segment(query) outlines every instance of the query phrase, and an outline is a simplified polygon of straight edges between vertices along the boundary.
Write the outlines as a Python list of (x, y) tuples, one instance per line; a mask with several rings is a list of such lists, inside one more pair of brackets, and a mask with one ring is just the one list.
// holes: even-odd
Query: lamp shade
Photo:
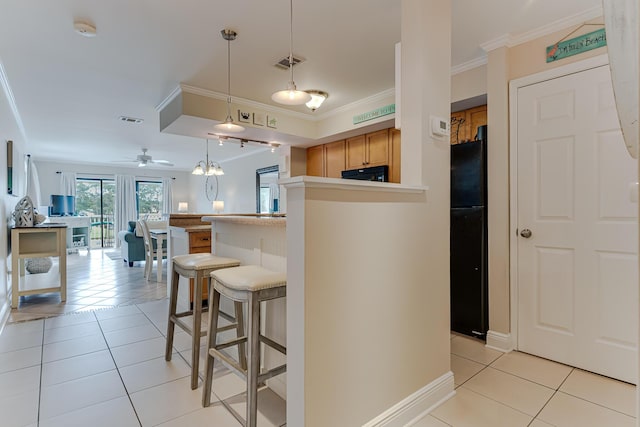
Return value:
[(218, 200), (216, 200), (212, 202), (212, 206), (215, 212), (218, 213), (223, 211), (224, 209), (224, 201)]
[(290, 82), (287, 89), (275, 92), (272, 96), (272, 100), (278, 103), (285, 105), (300, 105), (305, 103), (311, 100), (311, 95), (306, 92), (298, 90), (293, 82)]
[(178, 212), (185, 213), (183, 212), (188, 212), (188, 202), (179, 202), (178, 207)]
[(306, 102), (306, 106), (313, 111), (320, 107), (326, 98), (328, 98), (328, 93), (323, 91), (315, 90), (307, 90), (306, 92), (312, 97), (310, 101)]

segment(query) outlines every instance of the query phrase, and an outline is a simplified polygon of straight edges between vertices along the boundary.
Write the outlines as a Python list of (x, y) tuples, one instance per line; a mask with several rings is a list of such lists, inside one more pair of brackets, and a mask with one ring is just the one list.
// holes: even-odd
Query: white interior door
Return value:
[(606, 65), (518, 89), (517, 114), (517, 211), (518, 243), (517, 247), (518, 313), (518, 346), (519, 350), (626, 381), (636, 383), (636, 365), (638, 310), (637, 225), (637, 204), (630, 202), (630, 184), (637, 181), (637, 166), (625, 148), (615, 108), (609, 69)]

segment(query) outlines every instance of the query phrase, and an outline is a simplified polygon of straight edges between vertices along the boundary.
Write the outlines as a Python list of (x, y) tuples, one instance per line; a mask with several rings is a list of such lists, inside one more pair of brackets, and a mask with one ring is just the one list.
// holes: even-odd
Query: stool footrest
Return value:
[(218, 327), (216, 331), (221, 332), (229, 330), (235, 330), (238, 324), (234, 323), (229, 325)]
[[(224, 349), (229, 347), (234, 346), (247, 341), (247, 337), (243, 336), (230, 341), (225, 342), (218, 344), (216, 344), (214, 348), (218, 350)], [(220, 329), (217, 330), (220, 331)]]
[(238, 374), (246, 377), (246, 372), (241, 366), (241, 365), (232, 358), (212, 347), (209, 351), (209, 355), (215, 358), (219, 359), (229, 368), (230, 368)]
[(286, 372), (286, 364), (271, 369), (263, 373), (258, 375), (258, 384), (262, 383), (267, 380), (273, 377), (281, 374), (285, 372)]
[(286, 355), (286, 347), (283, 346), (267, 337), (263, 335), (259, 335), (259, 340), (263, 343), (285, 355)]
[[(191, 335), (193, 335), (193, 330), (192, 325), (189, 324), (185, 322), (181, 319), (174, 317), (176, 316), (171, 316), (171, 321), (174, 323), (186, 332)], [(200, 334), (200, 336), (203, 337), (207, 335), (207, 331), (206, 330), (202, 331), (201, 329)]]

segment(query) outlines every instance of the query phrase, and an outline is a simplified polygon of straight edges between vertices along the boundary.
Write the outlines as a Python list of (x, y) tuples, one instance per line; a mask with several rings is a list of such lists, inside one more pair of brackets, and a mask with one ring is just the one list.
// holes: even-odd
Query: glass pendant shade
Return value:
[(300, 105), (305, 103), (311, 100), (311, 95), (303, 91), (297, 90), (295, 83), (291, 81), (288, 86), (287, 89), (275, 92), (272, 96), (272, 100), (278, 103), (286, 105)]
[(200, 163), (198, 163), (195, 167), (193, 171), (192, 172), (193, 175), (204, 175), (204, 171)]
[[(234, 123), (233, 119), (229, 113), (224, 122), (221, 123), (214, 126), (214, 129), (221, 132), (241, 132), (245, 130), (245, 128), (239, 125)], [(227, 108), (230, 109), (229, 103)]]

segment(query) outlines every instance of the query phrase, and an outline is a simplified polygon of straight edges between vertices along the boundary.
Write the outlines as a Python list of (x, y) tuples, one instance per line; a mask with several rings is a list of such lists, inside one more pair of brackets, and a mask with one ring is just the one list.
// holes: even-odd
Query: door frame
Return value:
[(509, 184), (510, 188), (509, 193), (510, 219), (509, 224), (510, 236), (509, 241), (510, 247), (509, 251), (510, 311), (510, 327), (509, 348), (518, 350), (518, 319), (519, 315), (518, 306), (519, 291), (518, 276), (518, 237), (517, 233), (518, 221), (518, 170), (517, 166), (518, 156), (518, 117), (517, 113), (518, 101), (518, 89), (535, 84), (600, 67), (609, 64), (609, 59), (607, 53), (562, 66), (509, 81), (509, 122), (510, 126), (509, 137)]

